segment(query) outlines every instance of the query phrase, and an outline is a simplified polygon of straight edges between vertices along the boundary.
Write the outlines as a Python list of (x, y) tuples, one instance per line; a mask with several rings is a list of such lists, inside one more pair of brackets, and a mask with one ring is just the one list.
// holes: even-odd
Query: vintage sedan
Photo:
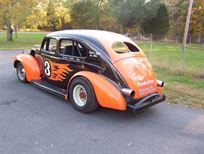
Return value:
[(45, 90), (62, 97), (66, 100), (70, 100), (74, 107), (80, 111), (87, 113), (96, 110), (99, 105), (106, 108), (110, 108), (124, 111), (128, 109), (134, 111), (154, 105), (165, 100), (165, 95), (162, 94), (163, 81), (157, 80), (154, 72), (150, 64), (142, 50), (129, 38), (120, 34), (105, 31), (93, 30), (65, 30), (51, 33), (45, 36), (40, 47), (38, 48), (33, 48), (29, 54), (20, 54), (15, 57), (14, 66), (16, 69), (18, 79), (23, 82), (29, 82)]

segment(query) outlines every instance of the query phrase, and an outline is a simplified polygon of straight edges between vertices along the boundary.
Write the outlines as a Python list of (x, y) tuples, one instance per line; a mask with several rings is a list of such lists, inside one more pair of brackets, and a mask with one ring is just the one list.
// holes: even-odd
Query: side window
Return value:
[(57, 40), (52, 38), (50, 40), (49, 38), (48, 52), (55, 53), (57, 49)]
[(42, 46), (43, 51), (51, 53), (55, 53), (57, 49), (57, 40), (52, 38), (48, 39), (50, 38), (47, 38), (44, 43), (43, 48)]
[(73, 51), (72, 47), (73, 45), (73, 41), (69, 40), (61, 40), (60, 43), (60, 54), (69, 55), (73, 55)]
[(48, 39), (44, 39), (43, 42), (43, 46), (42, 47), (43, 51), (48, 51), (48, 42), (49, 44)]
[(60, 43), (60, 54), (68, 55), (78, 57), (86, 57), (87, 55), (87, 51), (85, 47), (81, 44), (76, 41), (75, 41), (64, 39), (65, 40), (61, 40)]

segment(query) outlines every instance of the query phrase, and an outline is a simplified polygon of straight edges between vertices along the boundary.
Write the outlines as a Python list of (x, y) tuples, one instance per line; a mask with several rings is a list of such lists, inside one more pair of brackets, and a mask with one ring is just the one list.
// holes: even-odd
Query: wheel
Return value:
[(26, 73), (24, 68), (22, 64), (19, 62), (17, 65), (16, 70), (18, 79), (22, 82), (26, 83), (27, 82)]
[(88, 113), (96, 110), (98, 106), (98, 102), (97, 102), (94, 90), (90, 82), (85, 78), (81, 77), (74, 78), (70, 85), (69, 92), (69, 97), (71, 102), (76, 109), (82, 112)]

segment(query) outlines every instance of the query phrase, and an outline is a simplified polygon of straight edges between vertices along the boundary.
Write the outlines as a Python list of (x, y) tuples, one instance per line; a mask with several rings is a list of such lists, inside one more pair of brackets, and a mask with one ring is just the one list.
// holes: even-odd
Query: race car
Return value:
[(112, 32), (96, 30), (64, 30), (47, 34), (43, 40), (41, 46), (32, 49), (29, 54), (20, 54), (15, 57), (14, 66), (16, 69), (18, 79), (23, 82), (29, 82), (45, 90), (62, 97), (66, 100), (69, 100), (77, 110), (87, 113), (96, 110), (99, 106), (124, 111), (128, 109), (135, 111), (154, 105), (165, 100), (165, 96), (162, 92), (162, 87), (164, 86), (164, 82), (157, 79), (149, 61), (147, 59), (144, 53), (134, 41), (123, 35)]

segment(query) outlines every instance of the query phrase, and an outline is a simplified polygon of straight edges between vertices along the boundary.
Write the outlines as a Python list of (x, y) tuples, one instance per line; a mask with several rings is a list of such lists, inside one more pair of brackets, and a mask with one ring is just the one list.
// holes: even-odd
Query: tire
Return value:
[(19, 62), (17, 65), (16, 70), (17, 76), (20, 81), (26, 83), (28, 82), (26, 77), (26, 73), (24, 68), (22, 64), (22, 63)]
[(94, 90), (90, 82), (85, 78), (81, 77), (74, 78), (70, 85), (69, 90), (69, 97), (72, 104), (76, 109), (82, 112), (87, 113), (92, 112), (96, 110), (98, 106), (98, 102), (97, 102)]

